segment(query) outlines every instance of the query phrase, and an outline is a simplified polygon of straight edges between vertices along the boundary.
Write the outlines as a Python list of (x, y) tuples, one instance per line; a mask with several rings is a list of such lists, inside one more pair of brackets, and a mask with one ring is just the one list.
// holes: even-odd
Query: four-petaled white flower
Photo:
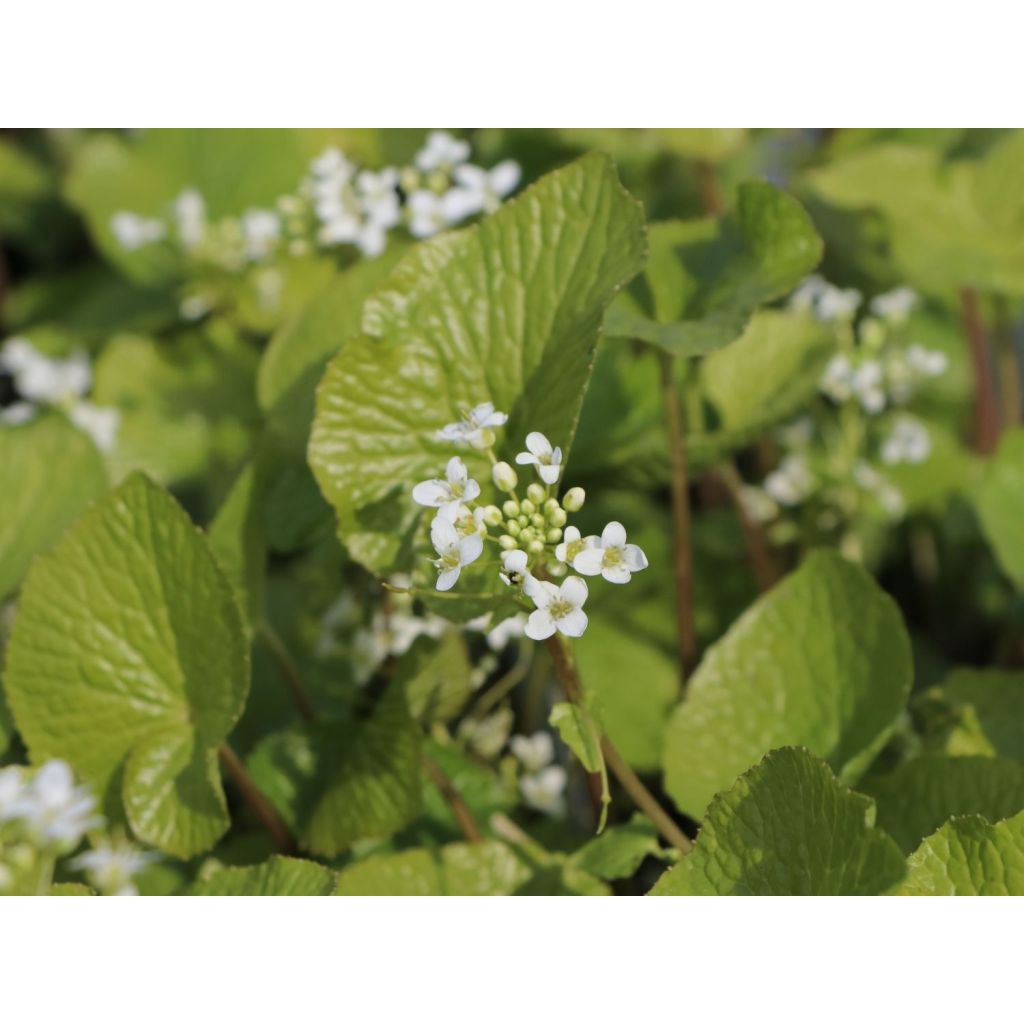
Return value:
[(408, 197), (407, 204), (409, 215), (409, 231), (416, 238), (427, 238), (437, 233), (475, 213), (473, 196), (465, 190), (458, 188), (453, 188), (440, 195), (428, 190), (416, 190)]
[(524, 776), (520, 781), (520, 790), (525, 801), (530, 807), (545, 814), (556, 817), (564, 814), (565, 804), (564, 794), (567, 782), (567, 773), (561, 765), (550, 765), (536, 773)]
[(508, 419), (508, 414), (496, 411), (492, 402), (479, 403), (467, 413), (463, 420), (448, 424), (436, 433), (440, 440), (468, 444), (474, 447), (485, 448), (489, 446), (485, 432), (504, 425)]
[(102, 820), (95, 812), (96, 800), (87, 786), (75, 786), (70, 766), (61, 760), (52, 760), (43, 765), (4, 810), (5, 818), (20, 820), (36, 842), (43, 846), (71, 850), (78, 844), (87, 830), (100, 824)]
[(444, 130), (435, 130), (428, 134), (425, 144), (416, 154), (414, 158), (415, 166), (422, 172), (427, 173), (437, 170), (452, 169), (468, 160), (470, 153), (470, 144), (464, 140), (459, 140)]
[(876, 315), (894, 324), (901, 324), (906, 321), (918, 302), (918, 295), (912, 288), (901, 286), (889, 292), (877, 296), (871, 300), (870, 309)]
[(557, 559), (566, 564), (571, 564), (578, 554), (588, 548), (594, 546), (599, 542), (595, 536), (582, 537), (580, 530), (574, 526), (568, 526), (564, 529), (562, 542), (557, 545), (555, 553)]
[(811, 494), (814, 488), (815, 480), (805, 456), (801, 454), (790, 454), (785, 457), (777, 468), (767, 476), (764, 482), (764, 488), (769, 497), (780, 505), (791, 506), (798, 504)]
[(931, 453), (931, 440), (928, 430), (920, 421), (908, 416), (903, 416), (896, 422), (891, 431), (882, 444), (880, 452), (882, 461), (887, 464), (909, 463), (914, 464), (924, 462)]
[(553, 448), (546, 436), (538, 432), (530, 432), (526, 438), (526, 444), (528, 451), (517, 453), (515, 460), (518, 465), (535, 465), (540, 478), (549, 486), (557, 483), (561, 471), (562, 453), (560, 447)]
[(121, 247), (128, 251), (134, 251), (144, 246), (163, 240), (166, 234), (166, 227), (159, 219), (145, 218), (135, 213), (121, 210), (113, 215), (110, 222), (111, 231)]
[(512, 737), (509, 742), (509, 746), (514, 756), (519, 760), (526, 772), (533, 773), (538, 772), (553, 761), (554, 755), (554, 743), (551, 735), (546, 732), (536, 732), (532, 736), (518, 735)]
[(491, 212), (499, 207), (502, 199), (513, 191), (519, 183), (521, 172), (519, 164), (512, 160), (505, 160), (488, 171), (478, 166), (466, 164), (455, 169), (454, 174), (455, 181), (467, 194), (468, 200), (477, 211)]
[(249, 209), (242, 216), (241, 225), (248, 259), (255, 262), (265, 259), (270, 255), (281, 234), (281, 222), (279, 216), (272, 211), (260, 209)]
[(385, 229), (396, 226), (400, 220), (400, 203), (397, 191), (398, 181), (398, 170), (389, 166), (377, 172), (361, 171), (356, 178), (356, 188), (359, 193), (363, 211), (368, 220)]
[(526, 552), (520, 549), (513, 549), (502, 553), (502, 565), (503, 571), (498, 574), (506, 586), (516, 586), (524, 584), (530, 575), (527, 568), (528, 557)]
[(413, 500), (419, 504), (428, 507), (443, 508), (447, 506), (456, 506), (450, 515), (455, 515), (461, 504), (475, 500), (480, 495), (480, 484), (469, 478), (466, 466), (458, 456), (453, 456), (446, 466), (446, 480), (435, 479), (422, 482), (415, 486), (412, 493)]
[(439, 591), (449, 591), (458, 580), (462, 568), (472, 563), (481, 555), (483, 548), (483, 539), (477, 532), (468, 536), (460, 535), (453, 524), (442, 515), (437, 515), (433, 521), (431, 528), (431, 540), (439, 556), (434, 563), (439, 572), (435, 588)]
[(582, 607), (588, 596), (587, 584), (581, 578), (572, 576), (564, 580), (560, 586), (530, 577), (524, 585), (524, 593), (533, 600), (537, 609), (530, 614), (524, 633), (533, 640), (545, 640), (557, 631), (569, 637), (581, 637), (588, 626), (588, 618)]
[(627, 543), (627, 535), (623, 525), (614, 520), (606, 525), (600, 538), (587, 538), (594, 543), (576, 554), (571, 563), (575, 570), (589, 576), (601, 575), (609, 582), (619, 584), (628, 583), (632, 574), (648, 567), (648, 560), (640, 547), (634, 544)]
[(103, 838), (98, 840), (92, 849), (77, 856), (71, 863), (72, 867), (85, 873), (93, 886), (105, 895), (120, 896), (136, 896), (138, 892), (132, 880), (147, 864), (157, 859), (158, 854), (138, 849), (123, 839), (113, 840)]

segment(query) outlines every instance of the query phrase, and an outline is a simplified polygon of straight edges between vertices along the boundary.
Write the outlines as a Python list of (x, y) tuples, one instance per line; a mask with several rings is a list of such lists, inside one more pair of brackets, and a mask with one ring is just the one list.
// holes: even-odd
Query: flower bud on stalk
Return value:
[(492, 479), (496, 487), (501, 491), (507, 493), (511, 493), (516, 487), (518, 480), (517, 472), (506, 462), (497, 462), (492, 469)]
[(579, 487), (573, 487), (562, 497), (562, 506), (565, 511), (570, 512), (577, 512), (583, 507), (585, 499), (585, 492), (583, 488)]

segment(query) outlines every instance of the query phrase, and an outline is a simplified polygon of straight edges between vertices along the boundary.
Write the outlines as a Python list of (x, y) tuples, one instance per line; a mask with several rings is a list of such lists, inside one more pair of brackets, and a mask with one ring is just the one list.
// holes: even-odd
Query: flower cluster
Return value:
[(519, 780), (520, 791), (526, 804), (535, 810), (553, 817), (563, 816), (565, 809), (565, 792), (569, 776), (564, 767), (554, 763), (554, 744), (551, 734), (544, 732), (538, 732), (530, 736), (515, 735), (509, 740), (509, 748), (522, 768), (524, 773)]
[(120, 419), (117, 409), (97, 406), (84, 399), (92, 385), (92, 375), (88, 357), (79, 351), (64, 359), (51, 358), (39, 352), (27, 339), (12, 336), (0, 349), (0, 374), (9, 377), (15, 397), (13, 401), (0, 408), (0, 424), (19, 425), (33, 419), (40, 407), (53, 407), (63, 411), (76, 427), (89, 435), (100, 451), (109, 452), (114, 446)]
[(641, 548), (628, 542), (625, 529), (617, 522), (608, 523), (600, 536), (582, 536), (578, 528), (568, 525), (568, 515), (581, 509), (586, 496), (580, 487), (570, 488), (560, 500), (554, 495), (562, 473), (562, 452), (538, 431), (527, 434), (526, 449), (514, 459), (519, 466), (533, 466), (539, 480), (529, 483), (522, 498), (517, 491), (520, 482), (514, 468), (494, 456), (495, 430), (507, 423), (507, 416), (484, 402), (466, 413), (462, 421), (444, 426), (437, 434), (438, 439), (486, 451), (492, 462), (491, 479), (495, 488), (508, 496), (501, 505), (478, 503), (483, 489), (471, 476), (461, 457), (453, 455), (446, 467), (444, 477), (419, 482), (412, 490), (412, 498), (417, 504), (437, 510), (429, 531), (436, 554), (437, 590), (445, 593), (455, 586), (463, 569), (479, 560), (486, 540), (496, 544), (500, 553), (499, 578), (534, 607), (524, 627), (525, 636), (540, 641), (558, 632), (570, 637), (581, 637), (589, 622), (583, 608), (588, 596), (587, 583), (577, 575), (554, 583), (571, 569), (583, 576), (600, 576), (616, 585), (628, 583), (633, 573), (646, 569), (648, 562)]
[[(113, 214), (109, 227), (118, 244), (128, 252), (159, 244), (171, 245), (190, 260), (237, 273), (254, 264), (264, 264), (282, 254), (301, 256), (311, 252), (349, 247), (370, 258), (385, 251), (389, 231), (403, 226), (414, 238), (425, 238), (476, 215), (494, 210), (519, 184), (520, 167), (509, 159), (488, 170), (470, 163), (470, 144), (443, 131), (432, 131), (410, 165), (372, 170), (359, 167), (337, 148), (329, 148), (311, 162), (308, 173), (293, 192), (279, 197), (270, 208), (249, 208), (240, 216), (209, 220), (204, 197), (193, 187), (182, 192), (161, 217), (145, 217), (127, 210)], [(199, 316), (207, 310), (200, 297), (192, 296), (185, 301), (184, 315)]]

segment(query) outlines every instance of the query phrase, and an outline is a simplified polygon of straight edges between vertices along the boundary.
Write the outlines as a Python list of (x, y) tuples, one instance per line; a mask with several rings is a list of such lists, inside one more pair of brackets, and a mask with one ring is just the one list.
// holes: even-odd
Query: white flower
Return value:
[(881, 295), (876, 296), (870, 303), (870, 310), (878, 316), (894, 324), (902, 324), (906, 321), (918, 302), (918, 295), (913, 289), (903, 286)]
[(866, 360), (854, 371), (851, 383), (852, 390), (864, 410), (871, 414), (877, 414), (885, 407), (886, 397), (883, 387), (883, 372), (881, 364), (874, 360)]
[(73, 849), (88, 829), (100, 824), (102, 819), (94, 814), (95, 800), (87, 786), (75, 787), (71, 768), (64, 761), (54, 760), (44, 764), (5, 811), (6, 818), (21, 820), (39, 845)]
[(502, 651), (511, 640), (520, 638), (524, 636), (527, 619), (525, 614), (520, 613), (505, 619), (487, 633), (486, 641), (491, 650), (498, 652)]
[(134, 251), (146, 245), (160, 241), (165, 237), (166, 228), (160, 220), (141, 217), (137, 214), (126, 211), (119, 211), (111, 217), (110, 228), (120, 246), (128, 251)]
[(0, 770), (0, 823), (15, 817), (17, 808), (24, 788), (24, 779), (22, 769), (17, 766), (11, 766)]
[(416, 190), (408, 197), (406, 205), (409, 213), (409, 231), (414, 237), (421, 238), (429, 237), (466, 218), (474, 213), (474, 197), (463, 189), (453, 188), (440, 195), (428, 190)]
[(851, 319), (855, 314), (861, 302), (861, 293), (854, 289), (840, 289), (830, 284), (818, 275), (810, 275), (792, 294), (789, 301), (789, 307), (798, 312), (812, 312), (819, 320), (826, 321)]
[(948, 358), (943, 351), (925, 349), (917, 343), (908, 347), (906, 351), (906, 361), (913, 371), (922, 377), (934, 377), (942, 375), (948, 367)]
[(570, 576), (559, 585), (529, 577), (524, 586), (524, 593), (534, 601), (536, 608), (530, 615), (524, 632), (529, 638), (538, 641), (546, 639), (557, 631), (567, 636), (576, 637), (582, 636), (588, 626), (588, 618), (582, 607), (588, 597), (588, 589), (585, 581), (578, 577)]
[(466, 161), (470, 154), (470, 146), (468, 142), (457, 139), (446, 131), (436, 130), (429, 133), (422, 149), (417, 152), (414, 158), (415, 166), (422, 172), (427, 173), (437, 170), (450, 170)]
[(0, 366), (12, 375), (17, 392), (26, 400), (48, 404), (61, 405), (79, 398), (89, 390), (92, 378), (88, 357), (82, 353), (74, 353), (65, 360), (52, 359), (40, 353), (26, 339), (14, 338), (7, 342), (0, 352)]
[(648, 561), (640, 546), (627, 543), (626, 531), (620, 523), (613, 521), (606, 525), (600, 539), (590, 538), (594, 543), (578, 553), (572, 561), (572, 567), (579, 572), (589, 576), (601, 575), (609, 582), (620, 584), (628, 583), (632, 574), (648, 567)]
[(470, 745), (477, 754), (488, 760), (495, 757), (505, 747), (514, 719), (514, 714), (510, 708), (504, 707), (483, 719), (465, 718), (458, 728), (458, 735)]
[(782, 446), (787, 449), (805, 449), (809, 447), (814, 437), (815, 427), (813, 420), (806, 415), (781, 427), (777, 431), (777, 435)]
[(485, 432), (504, 425), (508, 419), (508, 415), (495, 410), (493, 403), (487, 402), (477, 405), (465, 415), (464, 419), (458, 422), (449, 424), (439, 430), (436, 435), (440, 440), (468, 444), (478, 448), (488, 448), (493, 441), (493, 437), (488, 437)]
[(10, 405), (0, 409), (0, 423), (10, 426), (17, 426), (28, 422), (35, 416), (36, 407), (28, 402), (15, 402)]
[(434, 563), (439, 571), (436, 587), (438, 591), (449, 591), (458, 580), (462, 568), (474, 562), (483, 551), (483, 539), (477, 532), (467, 536), (460, 536), (454, 525), (443, 516), (438, 514), (433, 521), (431, 528), (431, 540), (439, 556)]
[(255, 262), (268, 258), (281, 235), (281, 222), (277, 213), (261, 209), (250, 209), (243, 214), (241, 223), (247, 258)]
[(814, 490), (814, 478), (805, 457), (797, 454), (791, 454), (784, 457), (778, 468), (768, 475), (764, 483), (764, 489), (768, 496), (780, 505), (791, 506), (798, 504), (806, 498)]
[(395, 168), (385, 168), (378, 172), (364, 170), (356, 177), (356, 188), (359, 194), (363, 212), (369, 221), (380, 228), (386, 229), (396, 226), (400, 220), (400, 205), (397, 191), (398, 173)]
[(467, 193), (467, 201), (475, 208), (474, 212), (486, 211), (491, 212), (498, 208), (502, 199), (513, 191), (519, 183), (521, 172), (520, 166), (514, 160), (506, 160), (497, 165), (489, 171), (477, 166), (468, 164), (456, 168), (454, 172), (455, 181)]
[(508, 743), (513, 754), (528, 773), (536, 773), (552, 762), (555, 748), (552, 736), (548, 732), (539, 731), (530, 736), (521, 735), (513, 736)]
[(158, 858), (157, 854), (140, 850), (123, 839), (114, 841), (101, 837), (90, 850), (82, 853), (71, 861), (72, 867), (85, 873), (91, 885), (104, 894), (118, 896), (133, 896), (139, 893), (131, 880), (148, 864)]
[(748, 515), (755, 521), (765, 523), (772, 521), (778, 514), (778, 504), (763, 490), (755, 486), (744, 486), (739, 494), (744, 508)]
[(69, 410), (68, 417), (75, 426), (90, 436), (93, 442), (101, 452), (108, 453), (113, 450), (120, 422), (120, 413), (116, 408), (99, 407), (87, 402), (79, 402)]
[(450, 515), (450, 521), (457, 516), (459, 505), (476, 499), (480, 493), (480, 484), (469, 478), (466, 466), (458, 456), (453, 456), (446, 466), (446, 480), (435, 479), (421, 482), (414, 487), (412, 493), (413, 501), (427, 507), (443, 508), (447, 506), (455, 506)]
[(905, 505), (902, 495), (896, 488), (869, 464), (860, 459), (855, 465), (853, 471), (854, 481), (864, 490), (874, 495), (885, 512), (890, 516), (895, 518), (901, 515), (904, 509)]
[(503, 552), (501, 556), (503, 571), (498, 574), (506, 586), (521, 585), (530, 575), (527, 568), (528, 557), (526, 552), (520, 549), (514, 549)]
[(202, 243), (206, 230), (206, 213), (205, 202), (201, 194), (196, 189), (187, 189), (180, 194), (175, 201), (174, 206), (178, 237), (185, 250), (192, 250)]
[(548, 486), (557, 483), (561, 469), (562, 453), (559, 447), (553, 448), (547, 438), (539, 432), (530, 432), (526, 438), (526, 444), (528, 451), (517, 454), (515, 460), (518, 465), (534, 464), (540, 477)]
[(571, 564), (577, 555), (586, 548), (596, 545), (598, 541), (597, 537), (590, 536), (583, 538), (578, 528), (574, 526), (567, 526), (564, 531), (562, 540), (555, 549), (556, 559), (566, 564)]
[(338, 148), (332, 147), (326, 150), (311, 162), (311, 167), (314, 177), (324, 179), (339, 180), (343, 182), (348, 181), (354, 172), (355, 168)]
[(914, 464), (924, 462), (931, 453), (931, 440), (928, 430), (920, 421), (908, 416), (902, 416), (894, 425), (891, 431), (882, 444), (880, 454), (883, 462), (889, 464), (910, 463)]
[(535, 774), (524, 776), (520, 781), (520, 790), (525, 801), (530, 807), (545, 814), (556, 817), (561, 816), (565, 809), (565, 799), (564, 794), (567, 783), (567, 773), (561, 765), (550, 765)]
[(838, 402), (844, 402), (852, 396), (853, 372), (853, 367), (848, 357), (843, 354), (837, 354), (831, 358), (826, 366), (819, 383), (820, 390), (829, 397)]

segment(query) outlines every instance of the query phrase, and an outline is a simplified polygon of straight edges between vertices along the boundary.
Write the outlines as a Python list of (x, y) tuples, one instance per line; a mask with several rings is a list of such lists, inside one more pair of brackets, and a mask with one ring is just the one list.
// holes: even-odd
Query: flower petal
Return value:
[(553, 485), (557, 483), (560, 473), (560, 467), (557, 465), (537, 465), (538, 473), (542, 480), (549, 485)]
[(419, 483), (413, 488), (412, 497), (415, 502), (426, 507), (438, 507), (451, 498), (450, 490), (445, 482), (438, 480), (430, 480)]
[(503, 552), (502, 559), (503, 568), (507, 571), (525, 572), (527, 565), (528, 557), (526, 552), (520, 549)]
[(561, 585), (560, 592), (560, 596), (565, 600), (569, 601), (574, 606), (579, 607), (584, 604), (588, 596), (588, 587), (584, 580), (578, 577), (568, 577)]
[(441, 553), (459, 544), (459, 536), (452, 522), (444, 515), (439, 513), (433, 520), (431, 526), (431, 540), (436, 550)]
[(631, 577), (631, 573), (629, 569), (622, 566), (614, 566), (612, 567), (604, 567), (601, 574), (606, 581), (617, 584), (624, 584), (629, 582)]
[(541, 609), (547, 608), (551, 602), (557, 599), (560, 593), (559, 588), (547, 581), (539, 580), (532, 576), (528, 576), (524, 583), (523, 592), (534, 601), (535, 605)]
[(536, 456), (546, 456), (550, 457), (552, 454), (552, 446), (546, 436), (538, 432), (530, 432), (526, 438), (526, 445), (529, 451)]
[(458, 579), (460, 574), (460, 567), (449, 568), (439, 574), (436, 584), (437, 591), (448, 591), (454, 586)]
[(471, 535), (463, 538), (458, 542), (460, 561), (461, 566), (468, 565), (480, 557), (483, 549), (483, 539), (477, 532)]
[(594, 576), (601, 574), (603, 564), (604, 552), (602, 548), (596, 546), (585, 549), (577, 554), (572, 563), (573, 569), (585, 575)]
[(459, 456), (453, 456), (449, 461), (446, 468), (446, 478), (450, 484), (461, 483), (465, 483), (468, 477), (468, 472), (467, 468), (462, 460)]
[(516, 464), (521, 465), (537, 464), (537, 457), (529, 452), (520, 452), (515, 457)]
[(626, 532), (622, 524), (616, 521), (612, 521), (607, 524), (602, 532), (601, 540), (604, 547), (621, 547), (626, 544), (627, 536)]
[(623, 548), (623, 560), (630, 571), (635, 572), (640, 571), (648, 567), (648, 561), (644, 552), (638, 545), (632, 544), (626, 544)]
[(588, 625), (588, 617), (581, 609), (577, 609), (557, 620), (557, 627), (560, 632), (569, 637), (578, 637), (582, 636)]
[(467, 502), (474, 501), (480, 495), (481, 491), (479, 483), (474, 480), (467, 480), (464, 486), (464, 491), (462, 500)]
[(556, 629), (554, 620), (546, 610), (538, 609), (530, 614), (525, 629), (525, 635), (531, 639), (539, 641), (546, 639), (554, 634)]

